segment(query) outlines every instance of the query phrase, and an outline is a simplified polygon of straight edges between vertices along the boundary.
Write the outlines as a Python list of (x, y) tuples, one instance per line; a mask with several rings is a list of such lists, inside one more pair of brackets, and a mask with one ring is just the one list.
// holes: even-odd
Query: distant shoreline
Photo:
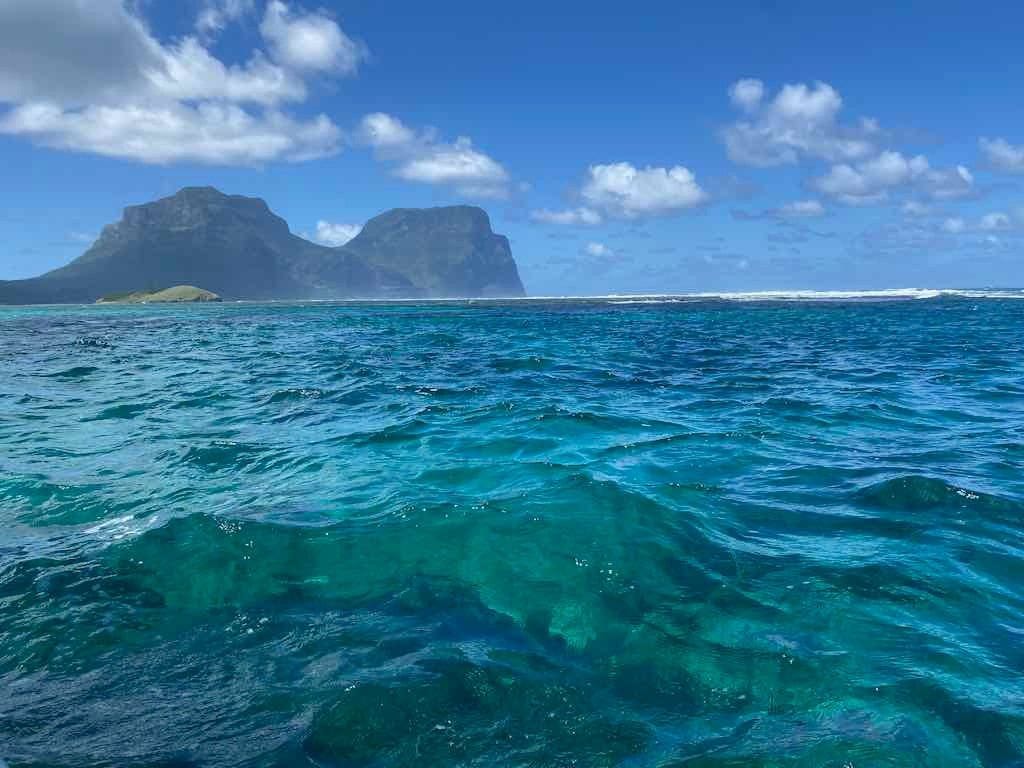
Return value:
[(179, 307), (212, 304), (216, 306), (245, 305), (407, 305), (450, 304), (519, 304), (561, 302), (600, 302), (612, 305), (649, 305), (711, 301), (744, 302), (875, 302), (921, 300), (947, 298), (1024, 300), (1024, 289), (938, 289), (906, 288), (902, 289), (854, 290), (804, 290), (782, 291), (659, 293), (576, 295), (546, 295), (515, 297), (378, 298), (314, 299), (244, 299), (209, 302), (131, 302), (111, 301), (95, 303), (25, 304), (0, 305), (0, 307), (74, 307), (153, 306), (158, 305)]

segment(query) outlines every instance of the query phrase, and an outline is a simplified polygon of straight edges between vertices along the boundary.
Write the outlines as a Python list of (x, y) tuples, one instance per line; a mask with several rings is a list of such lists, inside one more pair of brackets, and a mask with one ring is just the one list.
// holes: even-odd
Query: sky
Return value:
[(470, 203), (488, 210), (495, 231), (508, 235), (528, 293), (535, 295), (918, 287), (1024, 287), (1024, 4), (921, 1), (836, 4), (805, 0), (701, 3), (465, 2), (384, 4), (366, 0), (0, 0), (0, 280), (37, 275), (78, 257), (122, 210), (196, 184), (263, 198), (299, 234), (329, 245), (342, 245), (368, 219), (388, 208)]

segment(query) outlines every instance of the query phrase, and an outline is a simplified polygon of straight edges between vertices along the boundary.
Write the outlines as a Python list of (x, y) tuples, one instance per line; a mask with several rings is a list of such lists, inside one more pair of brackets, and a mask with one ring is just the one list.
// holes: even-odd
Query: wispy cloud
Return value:
[(731, 212), (734, 218), (738, 220), (751, 221), (770, 219), (783, 222), (819, 218), (826, 215), (827, 211), (825, 207), (818, 199), (806, 199), (789, 202), (777, 207), (766, 209), (760, 212), (752, 212), (736, 209)]
[(588, 242), (584, 247), (584, 253), (589, 256), (596, 258), (613, 258), (615, 254), (613, 250), (603, 243), (597, 242)]
[(825, 215), (826, 210), (819, 200), (809, 199), (787, 203), (772, 211), (777, 216), (783, 218), (815, 218)]
[(549, 224), (579, 226), (595, 226), (601, 224), (603, 220), (601, 214), (594, 210), (586, 207), (579, 207), (561, 210), (540, 209), (531, 212), (530, 218), (535, 221)]
[(254, 0), (207, 0), (201, 8), (196, 20), (196, 30), (200, 35), (207, 36), (216, 35), (231, 23), (253, 12), (255, 8)]
[(985, 214), (975, 219), (967, 219), (961, 216), (946, 217), (939, 226), (943, 231), (951, 234), (974, 233), (1024, 233), (1024, 210), (1008, 211), (996, 211)]
[(399, 119), (384, 113), (373, 113), (363, 118), (357, 131), (357, 140), (376, 149), (379, 158), (392, 166), (394, 175), (405, 180), (428, 184), (454, 187), (458, 192), (469, 197), (488, 198), (504, 198), (510, 194), (511, 176), (500, 163), (474, 146), (470, 137), (461, 136), (450, 142), (440, 141), (433, 129), (417, 131), (407, 126)]
[(1013, 145), (1003, 138), (996, 138), (992, 139), (983, 137), (979, 141), (979, 146), (984, 156), (993, 169), (1009, 173), (1024, 173), (1024, 145)]

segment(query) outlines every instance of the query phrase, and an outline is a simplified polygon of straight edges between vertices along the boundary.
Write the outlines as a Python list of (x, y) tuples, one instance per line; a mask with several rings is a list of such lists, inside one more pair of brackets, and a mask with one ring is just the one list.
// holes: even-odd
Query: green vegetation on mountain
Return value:
[(97, 300), (97, 304), (192, 303), (221, 302), (221, 297), (214, 293), (194, 286), (182, 285), (172, 287), (157, 291), (140, 291), (104, 296)]
[(190, 188), (151, 203), (126, 208), (122, 220), (106, 227), (92, 247), (68, 265), (32, 279), (0, 282), (0, 303), (91, 303), (104, 296), (136, 293), (141, 287), (198, 285), (227, 299), (308, 299), (521, 296), (525, 294), (507, 239), (492, 232), (486, 212), (471, 206), (391, 210), (369, 221), (355, 239), (340, 248), (321, 247), (291, 233), (286, 222), (274, 214), (263, 200), (236, 195), (226, 195), (210, 187)]
[(344, 249), (378, 268), (404, 275), (427, 296), (477, 297), (486, 296), (520, 296), (524, 293), (508, 239), (492, 232), (488, 216), (481, 208), (468, 206), (426, 209), (395, 209), (384, 213), (367, 222), (360, 233)]

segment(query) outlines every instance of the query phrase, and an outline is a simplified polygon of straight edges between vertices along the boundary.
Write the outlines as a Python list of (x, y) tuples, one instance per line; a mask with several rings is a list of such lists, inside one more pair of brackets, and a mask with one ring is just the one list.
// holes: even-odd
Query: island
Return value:
[(119, 297), (118, 302), (148, 286), (198, 286), (227, 300), (301, 300), (520, 297), (526, 295), (507, 238), (493, 232), (488, 214), (480, 207), (461, 205), (420, 209), (398, 208), (369, 219), (355, 238), (338, 248), (317, 244), (298, 235), (259, 198), (225, 194), (211, 187), (188, 187), (169, 197), (124, 209), (121, 220), (104, 228), (92, 247), (68, 264), (32, 279), (0, 281), (0, 304), (94, 303), (101, 297)]
[(180, 285), (156, 291), (137, 291), (126, 293), (113, 294), (99, 298), (95, 303), (100, 304), (141, 304), (164, 303), (195, 303), (218, 302), (222, 301), (220, 296), (210, 291), (190, 285)]

